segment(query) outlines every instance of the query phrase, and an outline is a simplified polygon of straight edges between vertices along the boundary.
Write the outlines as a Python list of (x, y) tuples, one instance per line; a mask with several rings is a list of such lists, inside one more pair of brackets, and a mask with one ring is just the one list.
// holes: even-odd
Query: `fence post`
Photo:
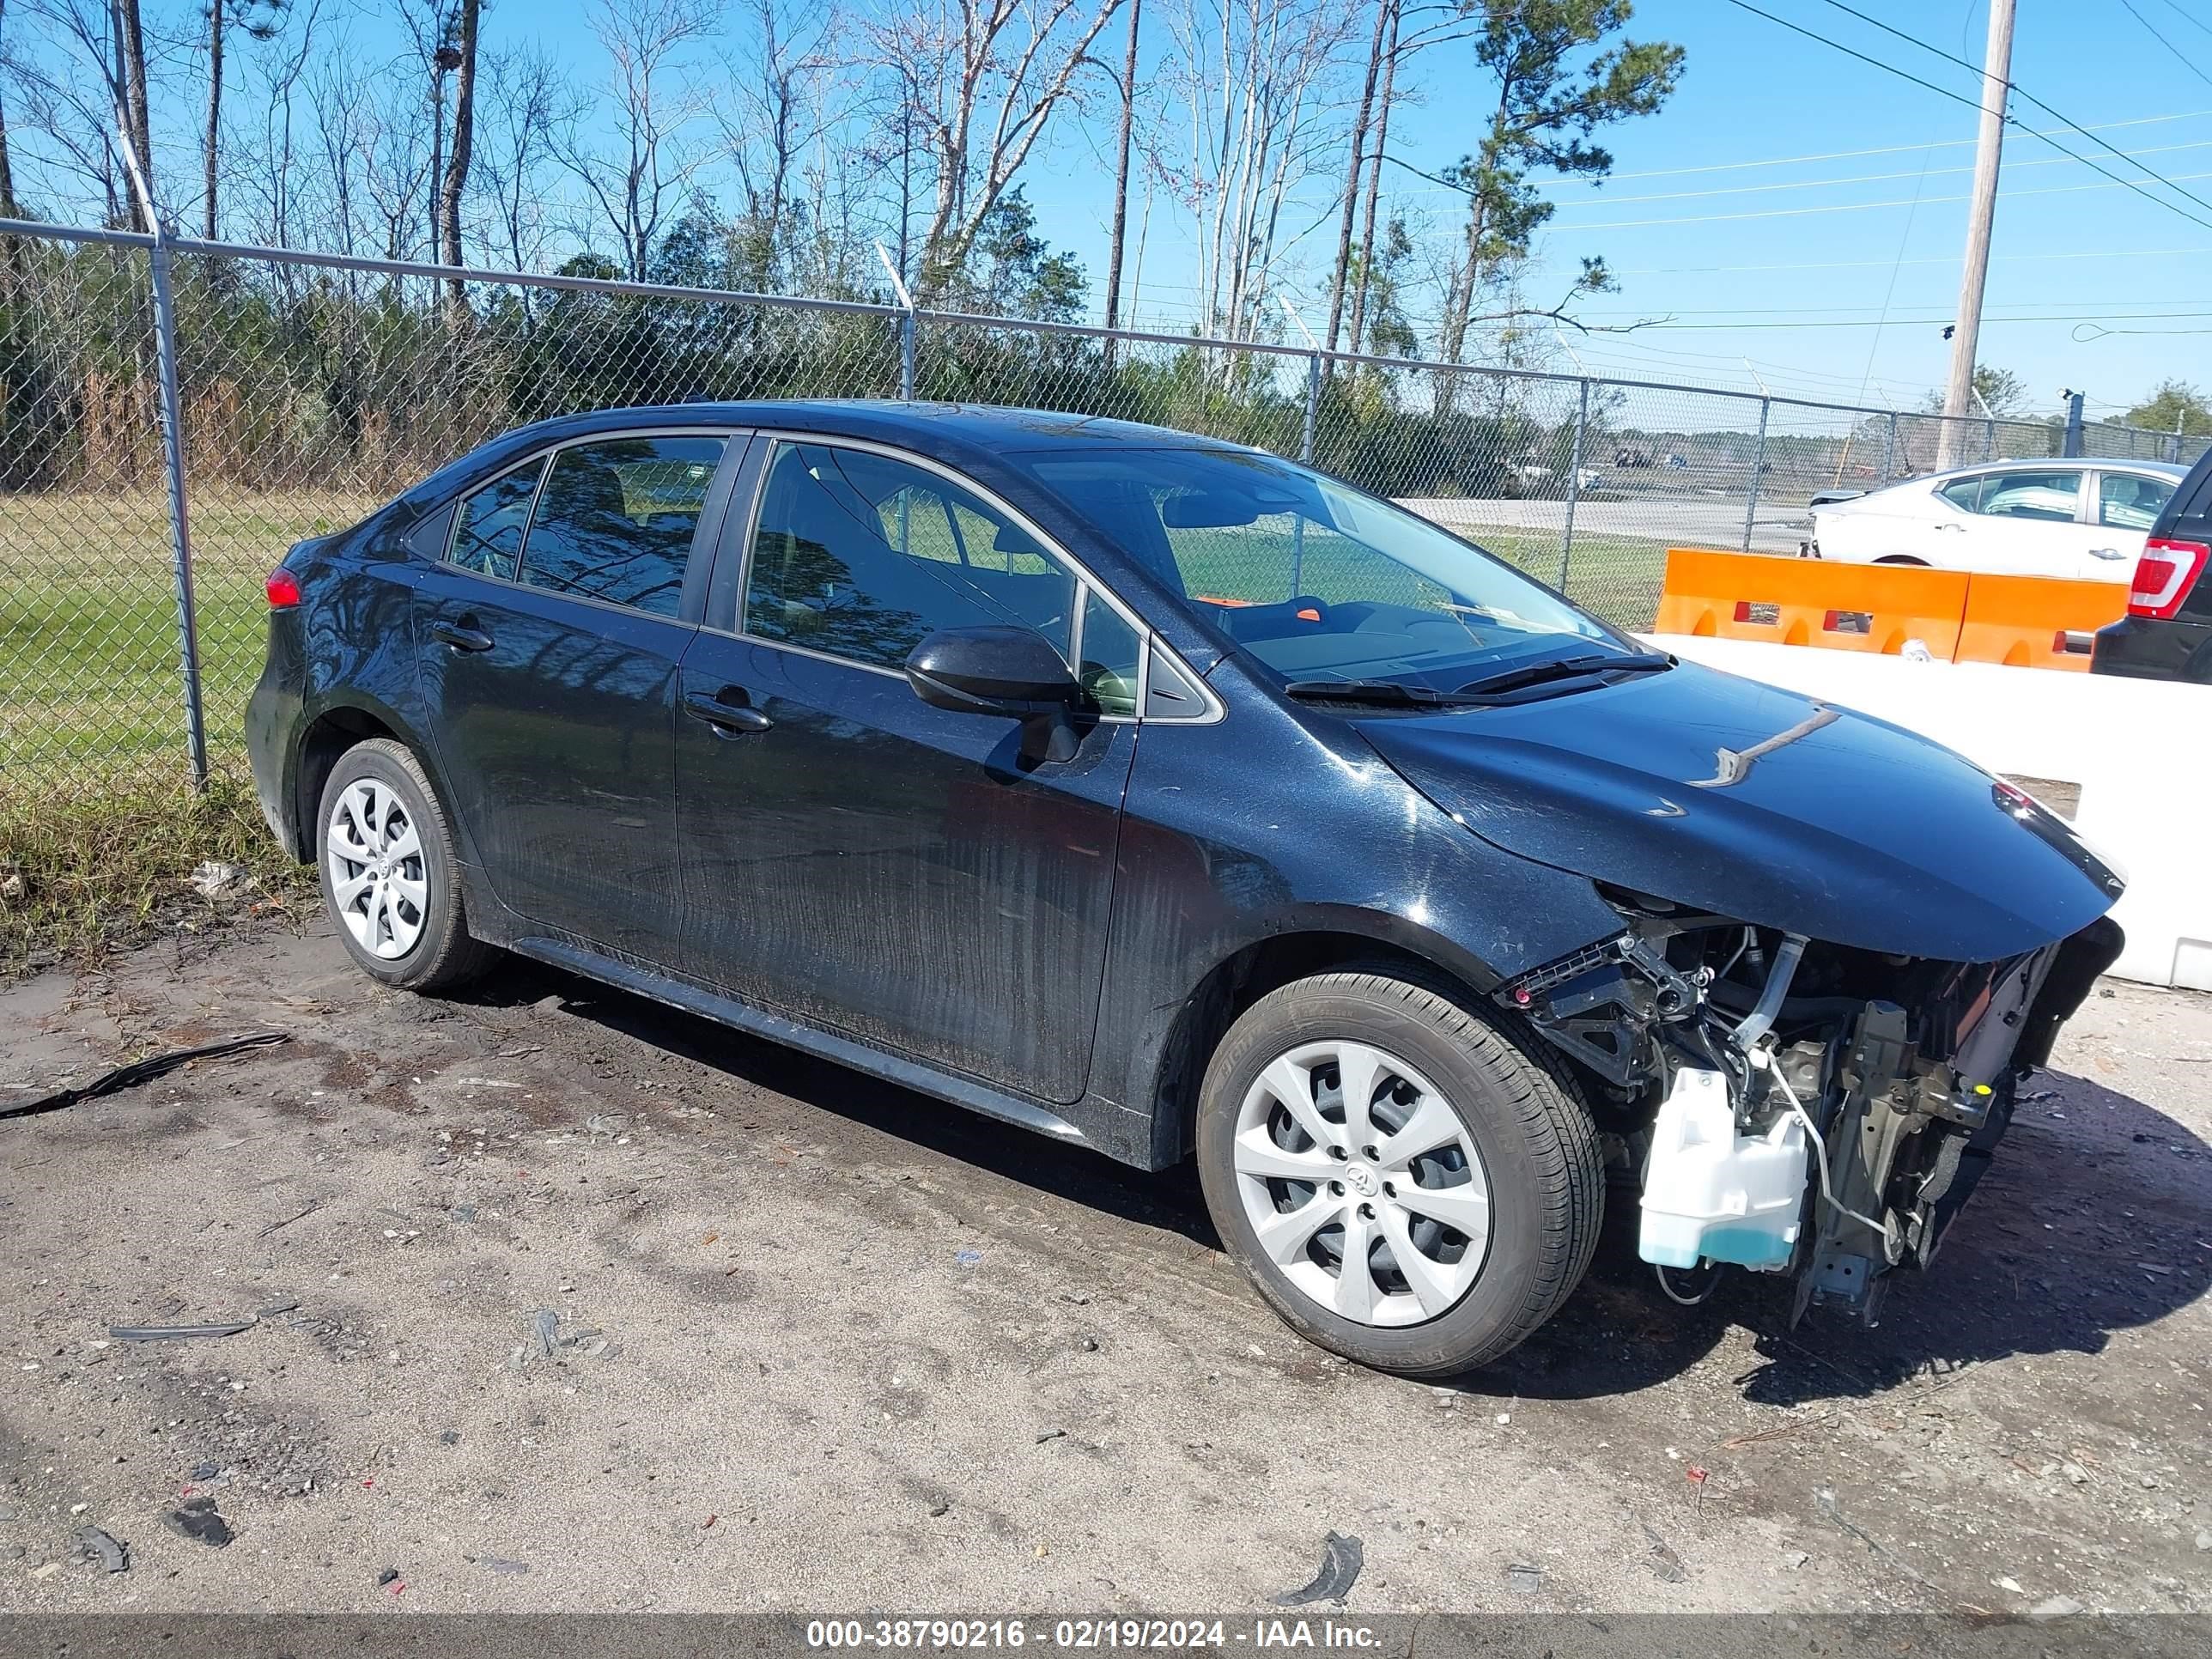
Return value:
[(1885, 484), (1895, 477), (1895, 459), (1899, 431), (1899, 416), (1893, 410), (1887, 416), (1882, 477)]
[(1318, 352), (1310, 356), (1300, 459), (1303, 463), (1310, 465), (1315, 460), (1318, 408), (1322, 381), (1322, 357)]
[(1578, 404), (1571, 444), (1562, 544), (1557, 586), (1564, 593), (1567, 586), (1571, 546), (1583, 464), (1590, 381), (1585, 377), (1578, 381)]
[(1741, 546), (1742, 552), (1749, 553), (1765, 461), (1766, 438), (1771, 404), (1770, 398), (1761, 398), (1755, 451), (1750, 473)]
[(185, 460), (167, 224), (152, 195), (118, 110), (117, 136), (131, 189), (152, 234), (149, 266), (155, 331), (159, 412), (165, 453), (173, 556), (173, 576), (178, 619), (180, 668), (184, 684), (189, 763), (193, 789), (204, 793), (209, 779), (191, 555), (185, 483)]
[(1995, 459), (1996, 434), (1996, 421), (1992, 418), (1984, 421), (1984, 463)]
[(899, 319), (900, 364), (900, 400), (911, 401), (915, 396), (917, 326), (915, 301), (898, 268), (882, 241), (878, 239), (874, 245), (878, 258), (890, 281), (895, 297), (902, 313)]

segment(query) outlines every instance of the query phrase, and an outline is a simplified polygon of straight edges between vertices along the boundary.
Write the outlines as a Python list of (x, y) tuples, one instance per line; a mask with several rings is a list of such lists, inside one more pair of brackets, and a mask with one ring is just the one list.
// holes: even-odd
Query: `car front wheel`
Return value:
[(354, 961), (376, 979), (401, 988), (430, 993), (452, 988), (478, 975), (497, 952), (468, 935), (457, 878), (458, 861), (450, 828), (417, 759), (404, 745), (389, 738), (364, 740), (341, 757), (325, 783), (320, 803), (319, 882), (325, 904)]
[(1586, 1269), (1601, 1225), (1604, 1184), (1595, 1128), (1563, 1069), (1524, 1050), (1443, 994), (1383, 971), (1341, 971), (1295, 982), (1260, 1000), (1234, 1024), (1212, 1058), (1202, 1088), (1197, 1136), (1200, 1179), (1217, 1231), (1284, 1320), (1320, 1346), (1380, 1370), (1424, 1378), (1459, 1374), (1499, 1357), (1527, 1338), (1565, 1301)]

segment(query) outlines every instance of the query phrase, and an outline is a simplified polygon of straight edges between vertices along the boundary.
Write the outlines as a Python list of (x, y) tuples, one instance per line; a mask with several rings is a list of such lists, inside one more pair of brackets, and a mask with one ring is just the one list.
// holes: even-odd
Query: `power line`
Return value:
[[(1921, 171), (1905, 171), (1749, 185), (1728, 186), (1703, 190), (1595, 198), (1581, 205), (1608, 206), (1644, 202), (1699, 199), (1724, 196), (1783, 191), (1905, 179), (1917, 179), (1937, 174), (1971, 173), (1972, 167), (1954, 167)], [(2131, 156), (2212, 149), (2212, 138), (2179, 144), (2152, 147), (2126, 154)], [(2013, 170), (2066, 164), (2072, 157), (2055, 156), (2013, 162)], [(1571, 208), (1579, 204), (1567, 202), (1558, 205)]]
[[(1893, 325), (1877, 319), (1844, 319), (1840, 320), (1743, 323), (1673, 323), (1659, 320), (1644, 325), (1649, 328), (1703, 331), (1744, 330), (1755, 331), (1855, 328), (1878, 328)], [(1984, 323), (2097, 323), (2112, 313), (1984, 318)], [(2179, 318), (2212, 318), (2212, 311), (2188, 311), (2150, 313), (2118, 319), (2130, 322)], [(1894, 326), (1935, 326), (1950, 320), (1948, 313), (1919, 319), (1895, 319)]]
[[(1979, 68), (1967, 60), (1869, 15), (1841, 0), (1825, 0), (1825, 3), (1897, 39), (1977, 74), (1980, 73)], [(2071, 131), (2090, 139), (2093, 143), (2123, 160), (2131, 159), (2106, 142), (2008, 79), (2006, 83), (2008, 93), (2016, 94)], [(2163, 184), (2209, 211), (2212, 211), (2212, 203), (2185, 191), (2180, 191), (2172, 182), (2138, 162), (2134, 162), (2136, 168), (2154, 181)], [(2009, 125), (2020, 127), (2024, 131), (2032, 131), (2008, 113), (2000, 117)], [(2063, 149), (2047, 135), (2038, 134), (2047, 143), (2057, 148)]]
[(2209, 36), (2212, 36), (2212, 24), (2207, 24), (2180, 6), (2176, 0), (2162, 0), (2163, 3), (2192, 26)]
[[(1622, 267), (1613, 270), (1616, 276), (1761, 273), (1811, 270), (1814, 271), (1889, 268), (1893, 261), (1876, 260), (1852, 261), (1802, 261), (1692, 267)], [(1993, 253), (1992, 260), (2024, 262), (2122, 258), (2135, 258), (2212, 255), (2212, 246), (2147, 249), (2107, 249), (2050, 251), (2033, 253)], [(1905, 264), (1947, 265), (1957, 263), (1957, 255), (1945, 255), (1905, 260)]]
[[(1962, 148), (1972, 145), (1975, 140), (1936, 140), (1930, 144), (1900, 144), (1775, 158), (1764, 158), (1677, 167), (1616, 173), (1607, 175), (1609, 180), (1652, 179), (1902, 154), (1934, 148)], [(2200, 118), (2212, 114), (2212, 109), (2168, 113), (2098, 124), (2087, 131), (2099, 131)], [(1589, 184), (1587, 179), (1562, 175), (1535, 178), (1528, 182), (1537, 188)]]
[[(1749, 4), (1747, 0), (1729, 0), (1729, 3), (1851, 58), (1936, 93), (1939, 95), (1980, 112), (1985, 109), (1978, 98), (1966, 96), (1865, 54), (1812, 30)], [(2107, 178), (2127, 187), (2147, 200), (2176, 213), (2204, 228), (2212, 229), (2212, 221), (2200, 218), (2173, 203), (2151, 194), (2130, 180), (2122, 179), (2097, 163), (2070, 150), (2047, 134), (2039, 132), (2008, 115), (2002, 115), (2002, 118), (2042, 139), (2045, 143), (2080, 161)], [(1955, 63), (1964, 64), (1965, 60), (1954, 58), (1949, 54), (1909, 36), (1905, 36), (1875, 20), (1869, 19), (1875, 26)], [(2028, 101), (2034, 102), (2075, 131), (2084, 131), (2033, 98)], [(2212, 203), (2208, 203), (2185, 191), (2178, 192), (2212, 211)], [(2170, 188), (2176, 188), (2149, 169), (2140, 169)], [(1829, 4), (1838, 4), (1840, 0), (1826, 0)]]
[[(1912, 206), (1914, 198), (1888, 198), (1881, 201), (1758, 210), (1733, 213), (1666, 216), (1632, 221), (1576, 222), (1559, 227), (1571, 231), (1689, 225), (1790, 216), (1832, 214)], [(2002, 198), (2013, 199), (2057, 193), (2075, 193), (2118, 186), (2143, 194), (2133, 182), (2104, 173), (2109, 183), (2070, 185), (2002, 191)], [(2146, 197), (2210, 230), (2212, 221), (2200, 219), (2175, 205)], [(1920, 198), (1928, 203), (1954, 203), (1968, 200), (1966, 195)], [(2194, 182), (2212, 179), (2212, 173), (2178, 175), (2181, 179)], [(2091, 162), (2092, 171), (2105, 172)]]
[(2174, 56), (2175, 59), (2191, 73), (2209, 85), (2212, 85), (2212, 78), (2182, 54), (2179, 49), (2145, 18), (2130, 0), (2121, 0), (2121, 3), (2137, 21)]

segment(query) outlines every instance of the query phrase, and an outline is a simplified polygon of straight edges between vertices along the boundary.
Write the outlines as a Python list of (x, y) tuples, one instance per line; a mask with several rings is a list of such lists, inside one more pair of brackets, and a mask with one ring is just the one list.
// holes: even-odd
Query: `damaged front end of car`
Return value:
[(1792, 1277), (1796, 1317), (1813, 1304), (1833, 1304), (1874, 1324), (1890, 1269), (1929, 1267), (2009, 1122), (2016, 1080), (2048, 1059), (2057, 1031), (2121, 951), (2121, 930), (2107, 915), (2064, 938), (1996, 962), (1954, 962), (1877, 952), (1763, 927), (1617, 888), (1604, 890), (1625, 923), (1618, 936), (1507, 982), (1495, 994), (1588, 1074), (1603, 1127), (1641, 1191), (1640, 1250), (1675, 1300), (1698, 1301), (1717, 1263)]

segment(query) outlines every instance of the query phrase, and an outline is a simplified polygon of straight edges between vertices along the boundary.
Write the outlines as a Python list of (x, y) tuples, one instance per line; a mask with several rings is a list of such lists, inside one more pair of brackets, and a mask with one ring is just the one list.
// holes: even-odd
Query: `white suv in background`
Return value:
[(2187, 470), (2163, 463), (2068, 459), (1997, 462), (1914, 478), (1855, 497), (1814, 506), (1808, 554), (1829, 560), (1922, 565), (1950, 569), (2119, 582), (2130, 580), (2148, 532)]

